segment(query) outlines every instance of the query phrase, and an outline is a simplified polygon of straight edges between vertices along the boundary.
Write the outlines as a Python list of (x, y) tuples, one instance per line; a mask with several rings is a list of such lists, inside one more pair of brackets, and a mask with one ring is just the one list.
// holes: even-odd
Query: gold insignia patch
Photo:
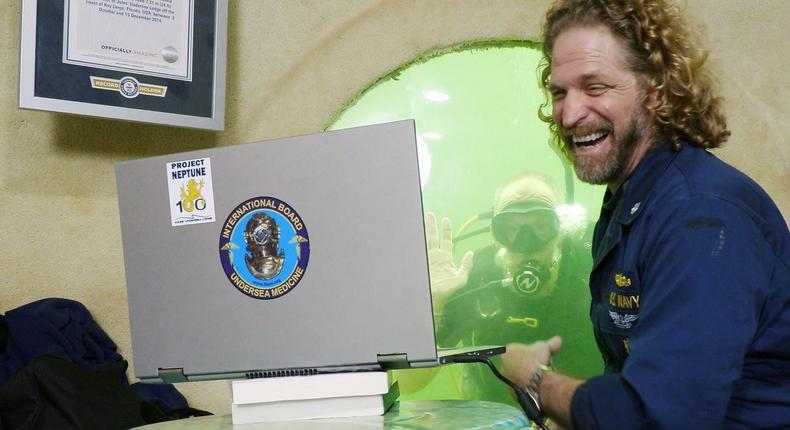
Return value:
[(629, 338), (625, 338), (623, 341), (624, 349), (625, 347), (626, 354), (630, 354), (630, 342)]
[(618, 287), (623, 288), (627, 287), (631, 285), (631, 279), (620, 273), (616, 273), (618, 274), (615, 274), (615, 283)]

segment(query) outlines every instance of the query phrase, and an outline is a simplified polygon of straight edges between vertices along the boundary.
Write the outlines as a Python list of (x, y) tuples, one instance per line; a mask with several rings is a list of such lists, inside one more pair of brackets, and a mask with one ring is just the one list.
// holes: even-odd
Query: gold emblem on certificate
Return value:
[(167, 90), (167, 86), (163, 86), (151, 84), (141, 83), (132, 77), (124, 77), (120, 79), (115, 79), (90, 76), (91, 84), (92, 88), (117, 91), (123, 96), (127, 98), (134, 98), (140, 95), (145, 95), (161, 97), (165, 97)]

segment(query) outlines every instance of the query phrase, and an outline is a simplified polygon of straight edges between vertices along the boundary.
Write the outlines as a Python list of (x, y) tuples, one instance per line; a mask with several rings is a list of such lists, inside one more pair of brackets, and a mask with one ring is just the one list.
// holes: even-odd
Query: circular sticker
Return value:
[(119, 84), (119, 90), (122, 96), (129, 98), (135, 98), (139, 93), (139, 83), (136, 79), (132, 77), (127, 76), (120, 79)]
[(173, 63), (177, 61), (179, 56), (177, 49), (171, 46), (166, 46), (161, 51), (161, 55), (164, 60), (169, 63)]
[(254, 197), (240, 204), (229, 214), (222, 227), (219, 243), (220, 259), (224, 270), (231, 284), (240, 291), (250, 297), (267, 300), (281, 297), (294, 289), (305, 274), (309, 258), (309, 238), (306, 227), (296, 211), (288, 204), (274, 197)]

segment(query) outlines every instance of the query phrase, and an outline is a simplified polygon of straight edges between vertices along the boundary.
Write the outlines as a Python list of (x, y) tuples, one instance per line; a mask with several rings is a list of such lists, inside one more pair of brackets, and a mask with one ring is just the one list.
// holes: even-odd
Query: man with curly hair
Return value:
[(790, 428), (790, 232), (776, 205), (755, 182), (706, 151), (725, 142), (729, 136), (721, 104), (704, 67), (705, 54), (696, 46), (677, 6), (666, 0), (558, 0), (548, 13), (544, 26), (544, 68), (541, 81), (551, 98), (551, 113), (541, 113), (582, 180), (608, 186), (594, 236), (590, 318), (605, 365), (604, 374), (582, 381), (549, 370), (552, 355), (559, 351), (563, 341), (557, 337), (530, 345), (510, 344), (503, 360), (503, 370), (534, 397), (545, 415), (560, 426), (581, 429), (737, 429)]

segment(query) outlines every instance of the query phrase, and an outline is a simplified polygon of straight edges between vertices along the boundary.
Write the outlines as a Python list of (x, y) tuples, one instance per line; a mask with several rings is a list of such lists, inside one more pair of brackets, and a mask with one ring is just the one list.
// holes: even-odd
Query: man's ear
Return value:
[(649, 109), (654, 111), (658, 108), (660, 103), (659, 100), (658, 91), (654, 89), (647, 92), (645, 100), (646, 101), (645, 106)]

